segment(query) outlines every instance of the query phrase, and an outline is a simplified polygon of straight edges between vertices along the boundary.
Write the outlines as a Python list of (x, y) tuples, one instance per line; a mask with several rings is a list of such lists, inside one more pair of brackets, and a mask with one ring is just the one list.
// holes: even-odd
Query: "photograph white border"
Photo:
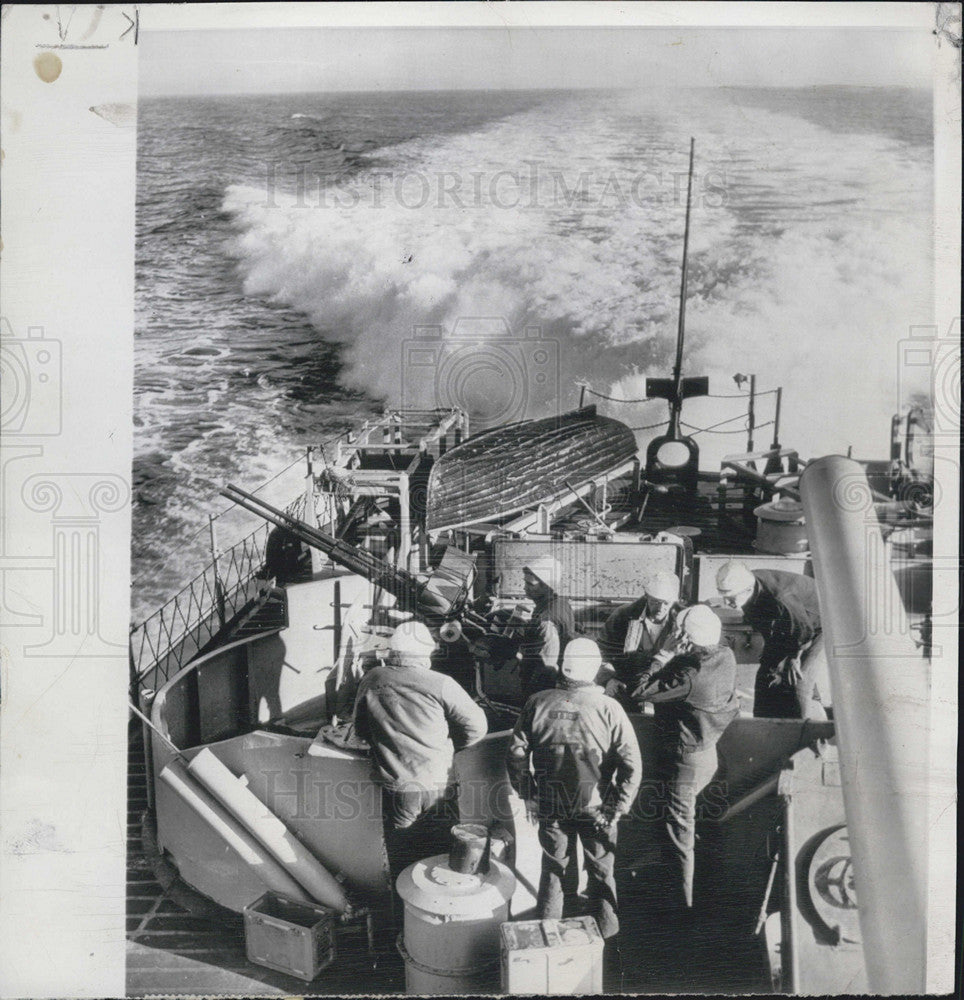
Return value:
[[(4, 538), (17, 540), (10, 552), (0, 548), (0, 577), (14, 607), (42, 616), (52, 599), (51, 532), (57, 517), (87, 518), (109, 571), (96, 581), (98, 604), (98, 642), (79, 637), (74, 647), (27, 650), (43, 642), (44, 629), (16, 623), (2, 634), (0, 676), (0, 996), (119, 997), (125, 993), (125, 869), (130, 518), (124, 490), (131, 476), (134, 295), (134, 231), (138, 36), (154, 31), (297, 26), (443, 26), (521, 28), (584, 25), (596, 26), (906, 28), (934, 31), (940, 5), (908, 3), (621, 3), (523, 3), (114, 5), (4, 6), (2, 42), (3, 140), (0, 299), (13, 338), (56, 341), (61, 353), (61, 397), (61, 432), (4, 440), (0, 463), (27, 461), (30, 472), (56, 481), (61, 497), (34, 485), (31, 497), (6, 497)], [(928, 992), (947, 992), (953, 985), (955, 947), (957, 632), (934, 664), (932, 714)], [(960, 302), (960, 51), (934, 33), (936, 319), (940, 331), (951, 329)], [(945, 503), (938, 508), (935, 530), (943, 556), (958, 558), (959, 482), (941, 481)], [(63, 65), (58, 79), (45, 83), (34, 64), (40, 52), (55, 52)], [(93, 503), (91, 489), (108, 482)]]

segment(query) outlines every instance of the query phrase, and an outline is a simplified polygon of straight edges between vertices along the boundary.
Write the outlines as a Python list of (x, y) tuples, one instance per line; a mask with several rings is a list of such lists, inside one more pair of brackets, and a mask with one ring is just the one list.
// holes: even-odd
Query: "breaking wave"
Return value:
[[(304, 312), (321, 337), (343, 344), (344, 382), (391, 403), (440, 404), (438, 368), (464, 341), (488, 340), (507, 360), (462, 400), (486, 419), (486, 401), (505, 393), (505, 376), (525, 380), (525, 417), (574, 405), (577, 379), (585, 379), (605, 394), (633, 400), (643, 395), (645, 375), (668, 374), (675, 342), (689, 134), (697, 137), (686, 328), (688, 373), (710, 375), (713, 393), (735, 394), (734, 373), (755, 373), (759, 389), (785, 388), (782, 436), (808, 454), (876, 442), (885, 449), (888, 417), (898, 406), (897, 342), (931, 315), (929, 151), (875, 133), (841, 136), (792, 116), (725, 104), (688, 112), (678, 97), (646, 95), (576, 97), (560, 108), (528, 110), (474, 132), (429, 143), (421, 138), (379, 152), (393, 169), (363, 170), (346, 182), (278, 192), (232, 185), (223, 201), (238, 234), (234, 247), (247, 292)], [(740, 401), (695, 400), (687, 403), (683, 419), (702, 427), (740, 410)], [(635, 427), (655, 423), (664, 417), (664, 403), (604, 406)], [(553, 343), (559, 368), (538, 369), (527, 353), (526, 328)], [(413, 372), (412, 343), (434, 338), (440, 347), (428, 355), (429, 372)], [(734, 451), (734, 436), (717, 440), (714, 451)]]

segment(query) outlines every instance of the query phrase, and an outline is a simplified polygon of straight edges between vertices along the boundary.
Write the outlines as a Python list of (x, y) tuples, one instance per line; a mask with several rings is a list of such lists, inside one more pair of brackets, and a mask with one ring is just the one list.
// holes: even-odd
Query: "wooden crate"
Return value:
[(603, 988), (603, 941), (594, 918), (585, 916), (571, 919), (506, 922), (501, 925), (502, 955), (502, 992), (508, 994), (569, 995), (599, 995)]

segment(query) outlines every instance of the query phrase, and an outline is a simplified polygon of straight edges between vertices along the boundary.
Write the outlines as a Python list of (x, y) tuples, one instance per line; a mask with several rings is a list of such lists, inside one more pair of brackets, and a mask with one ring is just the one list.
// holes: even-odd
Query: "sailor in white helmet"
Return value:
[[(828, 695), (827, 669), (817, 588), (814, 579), (796, 573), (763, 569), (750, 571), (742, 562), (730, 561), (721, 567), (717, 575), (717, 589), (728, 607), (742, 610), (744, 621), (763, 637), (764, 645), (756, 678), (754, 697), (754, 717), (827, 719), (820, 694)], [(818, 688), (818, 681), (822, 683), (823, 693)]]
[(538, 815), (543, 861), (537, 908), (541, 919), (562, 917), (565, 891), (567, 869), (576, 865), (576, 838), (582, 842), (588, 881), (588, 894), (603, 938), (612, 939), (618, 930), (614, 864), (618, 820), (631, 810), (641, 779), (641, 760), (636, 736), (624, 709), (595, 683), (603, 661), (597, 644), (586, 638), (576, 638), (567, 645), (556, 686), (530, 696), (520, 715), (507, 751), (506, 764), (512, 786)]
[(402, 869), (422, 858), (449, 851), (451, 826), (459, 821), (457, 779), (453, 764), (454, 752), (478, 742), (488, 731), (484, 711), (454, 679), (431, 670), (431, 658), (435, 645), (428, 627), (414, 620), (401, 623), (389, 640), (389, 663), (370, 670), (360, 681), (355, 707), (355, 729), (358, 736), (370, 743), (373, 778), (381, 787), (384, 830), (393, 888)]
[(553, 556), (543, 555), (532, 559), (523, 567), (524, 593), (534, 605), (530, 620), (520, 629), (518, 638), (491, 636), (484, 640), (489, 658), (500, 664), (513, 658), (519, 659), (519, 673), (523, 701), (537, 691), (552, 688), (557, 678), (563, 650), (576, 633), (574, 614), (569, 601), (558, 592), (562, 579), (562, 566)]
[(645, 702), (654, 703), (657, 744), (657, 777), (666, 784), (665, 818), (661, 826), (667, 884), (664, 897), (679, 918), (689, 913), (693, 900), (696, 797), (711, 780), (717, 768), (716, 742), (739, 711), (736, 693), (736, 661), (732, 649), (721, 643), (721, 621), (711, 608), (697, 604), (680, 613), (679, 622), (681, 632), (680, 651), (633, 692), (633, 699), (641, 708)]
[(639, 683), (642, 673), (659, 667), (672, 656), (678, 615), (682, 608), (680, 597), (680, 579), (675, 573), (663, 571), (654, 574), (645, 581), (643, 595), (635, 601), (618, 607), (606, 621), (599, 638), (599, 644), (603, 654), (616, 670), (615, 685), (606, 687), (612, 693), (627, 686), (630, 691)]

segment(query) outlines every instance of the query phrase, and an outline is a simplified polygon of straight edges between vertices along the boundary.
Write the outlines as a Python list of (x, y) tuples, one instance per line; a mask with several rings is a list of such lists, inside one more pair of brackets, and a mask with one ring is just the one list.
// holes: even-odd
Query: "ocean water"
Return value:
[[(216, 491), (227, 481), (252, 489), (294, 463), (264, 494), (280, 503), (298, 489), (299, 455), (385, 405), (464, 405), (476, 425), (555, 412), (578, 404), (581, 379), (606, 396), (639, 400), (646, 375), (669, 374), (675, 350), (689, 139), (696, 139), (686, 318), (685, 372), (708, 375), (714, 397), (736, 394), (735, 373), (756, 374), (758, 391), (784, 386), (780, 441), (809, 456), (853, 447), (858, 457), (886, 456), (889, 417), (919, 386), (898, 368), (898, 345), (912, 327), (932, 323), (932, 141), (930, 92), (895, 88), (828, 87), (631, 92), (371, 93), (142, 100), (139, 107), (137, 224), (133, 607), (135, 622), (195, 575), (209, 556), (208, 517), (228, 508)], [(687, 402), (683, 420), (703, 428), (743, 412), (743, 400), (715, 398)], [(597, 401), (604, 411), (642, 429), (664, 420), (666, 404)], [(707, 464), (745, 444), (739, 420), (698, 436)], [(231, 515), (218, 520), (219, 542), (227, 546), (244, 532), (244, 518)], [(773, 395), (760, 398), (758, 420), (770, 420)]]

